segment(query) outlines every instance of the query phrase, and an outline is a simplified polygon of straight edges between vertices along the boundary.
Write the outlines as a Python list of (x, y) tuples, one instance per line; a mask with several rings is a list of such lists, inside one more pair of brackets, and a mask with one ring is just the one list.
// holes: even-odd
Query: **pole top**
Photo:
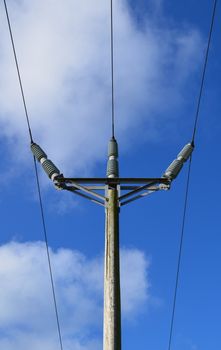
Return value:
[(107, 173), (107, 177), (110, 178), (118, 178), (119, 176), (118, 156), (118, 145), (116, 140), (114, 136), (113, 135), (109, 142), (108, 147), (108, 154)]

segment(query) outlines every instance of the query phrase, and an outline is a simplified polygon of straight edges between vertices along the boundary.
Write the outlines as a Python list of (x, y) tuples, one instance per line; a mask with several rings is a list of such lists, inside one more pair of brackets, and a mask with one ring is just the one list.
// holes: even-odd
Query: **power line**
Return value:
[[(190, 182), (192, 163), (192, 157), (191, 155), (189, 162), (185, 192), (184, 205), (182, 222), (181, 229), (178, 258), (177, 265), (175, 285), (173, 301), (172, 306), (172, 312), (170, 326), (168, 346), (168, 350), (172, 349), (171, 348), (172, 340), (174, 327), (175, 311), (176, 311), (177, 295), (179, 285), (180, 273), (180, 269), (182, 257), (183, 243), (184, 239), (186, 219), (187, 209), (189, 194)], [(194, 145), (197, 128), (198, 124), (200, 108), (202, 99), (203, 90), (205, 83), (206, 70), (207, 68), (209, 55), (214, 24), (217, 6), (217, 0), (215, 0), (213, 6), (213, 10), (209, 33), (207, 47), (203, 67), (202, 77), (200, 86), (199, 95), (197, 102), (197, 105), (193, 130), (192, 140), (192, 144)]]
[[(50, 255), (49, 250), (47, 230), (46, 227), (44, 210), (43, 205), (41, 193), (41, 189), (40, 185), (39, 178), (36, 161), (35, 157), (33, 157), (34, 161), (34, 166), (36, 179), (38, 196), (39, 200), (40, 209), (42, 222), (44, 237), (46, 248), (47, 258), (51, 285), (56, 319), (58, 335), (59, 339), (60, 349), (63, 350), (63, 345), (58, 311), (57, 302), (55, 290), (55, 286), (52, 269)], [(3, 0), (10, 36), (16, 67), (22, 98), (28, 129), (29, 134), (31, 143), (33, 142), (33, 140), (29, 116), (23, 87), (19, 66), (17, 56), (12, 29), (6, 0)]]
[(50, 255), (49, 251), (48, 238), (45, 220), (44, 210), (43, 205), (41, 191), (37, 166), (35, 157), (33, 157), (34, 159), (34, 165), (36, 178), (38, 195), (39, 199), (40, 209), (42, 221), (44, 236), (46, 248), (47, 257), (49, 270), (50, 278), (51, 285), (54, 303), (55, 312), (57, 325), (59, 340), (61, 350), (63, 350), (63, 344), (62, 340), (60, 324), (58, 311), (57, 302), (55, 291), (55, 286), (52, 269)]
[(112, 112), (111, 110), (112, 116), (112, 136), (114, 139), (115, 133), (115, 99), (114, 92), (115, 94), (114, 87), (114, 32), (113, 13), (113, 0), (110, 0), (110, 8), (111, 6), (110, 13), (110, 18), (111, 26), (110, 30), (111, 34), (111, 72), (111, 106)]
[(215, 18), (217, 6), (217, 0), (214, 1), (212, 17), (209, 34), (208, 39), (207, 47), (206, 52), (205, 59), (203, 67), (202, 79), (201, 82), (199, 94), (197, 105), (195, 120), (193, 131), (192, 141), (194, 143), (197, 127), (199, 116), (200, 108), (201, 104), (202, 96), (204, 85), (206, 72), (208, 61), (209, 54), (211, 43), (212, 36), (214, 25)]
[(169, 339), (168, 350), (172, 349), (171, 348), (172, 338), (173, 334), (174, 322), (176, 308), (177, 294), (179, 282), (180, 273), (180, 269), (182, 254), (183, 243), (185, 230), (185, 226), (187, 207), (189, 194), (190, 176), (191, 172), (192, 156), (191, 157), (189, 161), (188, 172), (186, 186), (184, 204), (183, 214), (181, 232), (179, 247), (179, 252), (178, 257), (177, 268), (175, 286), (173, 302), (172, 309), (172, 313), (170, 327)]
[(8, 10), (6, 0), (3, 0), (4, 4), (5, 11), (7, 19), (8, 26), (11, 42), (14, 56), (17, 73), (19, 82), (20, 88), (21, 93), (24, 107), (26, 119), (28, 127), (29, 134), (30, 136), (31, 142), (33, 141), (31, 129), (30, 124), (29, 116), (25, 99), (24, 91), (22, 81), (20, 72), (19, 67), (16, 51), (14, 41), (11, 25)]

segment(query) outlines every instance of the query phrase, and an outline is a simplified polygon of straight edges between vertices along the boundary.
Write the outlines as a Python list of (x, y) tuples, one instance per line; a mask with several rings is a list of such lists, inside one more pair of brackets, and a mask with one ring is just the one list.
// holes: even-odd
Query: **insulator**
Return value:
[(108, 155), (109, 157), (112, 156), (118, 157), (118, 145), (115, 139), (116, 138), (112, 138), (109, 142), (108, 149)]
[(39, 162), (42, 158), (47, 158), (47, 156), (45, 152), (44, 152), (40, 146), (35, 143), (32, 143), (31, 145), (31, 149), (33, 154)]
[(164, 177), (166, 177), (170, 179), (175, 179), (178, 175), (183, 166), (183, 162), (181, 160), (177, 159), (175, 160), (174, 160), (166, 170), (163, 176)]
[(118, 163), (117, 159), (110, 159), (108, 160), (107, 169), (107, 177), (113, 177), (111, 178), (118, 177), (119, 177), (119, 170)]
[(59, 170), (54, 164), (51, 160), (47, 159), (47, 156), (40, 146), (35, 143), (31, 143), (31, 149), (33, 154), (37, 160), (41, 163), (44, 170), (50, 178), (54, 181), (54, 178), (59, 175), (60, 175), (60, 171)]
[(164, 173), (163, 177), (166, 177), (170, 179), (171, 180), (176, 178), (182, 168), (183, 165), (188, 159), (191, 155), (193, 151), (194, 147), (193, 143), (188, 143), (188, 144), (184, 146), (184, 147), (178, 155), (176, 160), (174, 160)]
[(107, 177), (112, 178), (119, 177), (118, 157), (118, 145), (116, 139), (113, 137), (112, 137), (108, 145), (108, 154), (107, 173)]
[(52, 178), (53, 175), (59, 175), (60, 173), (59, 169), (57, 168), (51, 160), (47, 159), (45, 159), (42, 164), (42, 166), (45, 171), (49, 177), (50, 178)]
[(192, 153), (194, 148), (192, 144), (190, 143), (189, 143), (185, 146), (184, 147), (178, 155), (177, 158), (179, 159), (183, 159), (184, 161), (184, 162), (188, 160), (188, 159)]

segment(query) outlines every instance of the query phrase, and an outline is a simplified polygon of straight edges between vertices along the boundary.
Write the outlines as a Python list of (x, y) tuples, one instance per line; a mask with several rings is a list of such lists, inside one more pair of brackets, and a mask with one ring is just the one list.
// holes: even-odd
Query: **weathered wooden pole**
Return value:
[(121, 350), (121, 311), (120, 288), (120, 268), (119, 245), (119, 215), (118, 196), (118, 192), (116, 188), (108, 189), (108, 200), (106, 208), (105, 256), (104, 283), (104, 331), (103, 350)]
[[(106, 198), (107, 196), (105, 212), (106, 213), (105, 242), (105, 252), (104, 275), (104, 321), (103, 350), (121, 350), (121, 309), (120, 286), (120, 264), (119, 241), (119, 209), (118, 190), (117, 185), (109, 185), (106, 192)], [(110, 178), (115, 178), (119, 176), (118, 165), (118, 148), (116, 140), (112, 138), (109, 143), (107, 175)]]

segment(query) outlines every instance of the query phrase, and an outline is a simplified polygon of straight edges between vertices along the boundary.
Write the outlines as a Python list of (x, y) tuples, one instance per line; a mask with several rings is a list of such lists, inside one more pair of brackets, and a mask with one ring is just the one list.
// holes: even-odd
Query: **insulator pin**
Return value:
[(112, 156), (118, 157), (118, 145), (115, 139), (116, 138), (112, 138), (109, 142), (108, 149), (108, 155), (109, 157)]
[(32, 143), (31, 145), (31, 149), (33, 154), (35, 157), (41, 164), (44, 170), (51, 180), (52, 179), (54, 182), (55, 177), (61, 174), (59, 170), (54, 164), (51, 160), (47, 159), (47, 156), (40, 146), (35, 143)]
[(57, 168), (51, 160), (47, 159), (42, 163), (42, 166), (46, 173), (49, 177), (50, 178), (54, 177), (52, 176), (55, 175), (59, 175), (60, 173), (59, 169)]
[(192, 144), (190, 143), (188, 143), (182, 150), (178, 155), (177, 157), (178, 159), (182, 158), (186, 161), (188, 160), (192, 153), (194, 148)]
[(184, 163), (188, 160), (192, 153), (194, 148), (193, 144), (189, 143), (188, 143), (181, 151), (178, 155), (176, 160), (174, 160), (166, 170), (164, 174), (163, 173), (163, 177), (165, 177), (171, 180), (175, 179), (178, 175), (182, 168)]
[(108, 160), (107, 173), (107, 177), (111, 177), (114, 178), (119, 176), (119, 172), (118, 161), (115, 159), (110, 159)]
[(171, 179), (175, 179), (177, 177), (183, 166), (183, 162), (177, 159), (175, 160), (171, 163), (171, 164), (166, 170), (163, 176), (166, 177), (170, 178)]
[(107, 177), (112, 178), (119, 177), (119, 173), (118, 158), (118, 145), (116, 140), (113, 136), (112, 138), (109, 142), (108, 149), (108, 154), (107, 173)]
[(41, 162), (39, 161), (43, 158), (46, 158), (47, 160), (47, 156), (45, 152), (44, 152), (40, 146), (35, 143), (32, 143), (31, 145), (31, 149), (33, 154), (39, 162)]

